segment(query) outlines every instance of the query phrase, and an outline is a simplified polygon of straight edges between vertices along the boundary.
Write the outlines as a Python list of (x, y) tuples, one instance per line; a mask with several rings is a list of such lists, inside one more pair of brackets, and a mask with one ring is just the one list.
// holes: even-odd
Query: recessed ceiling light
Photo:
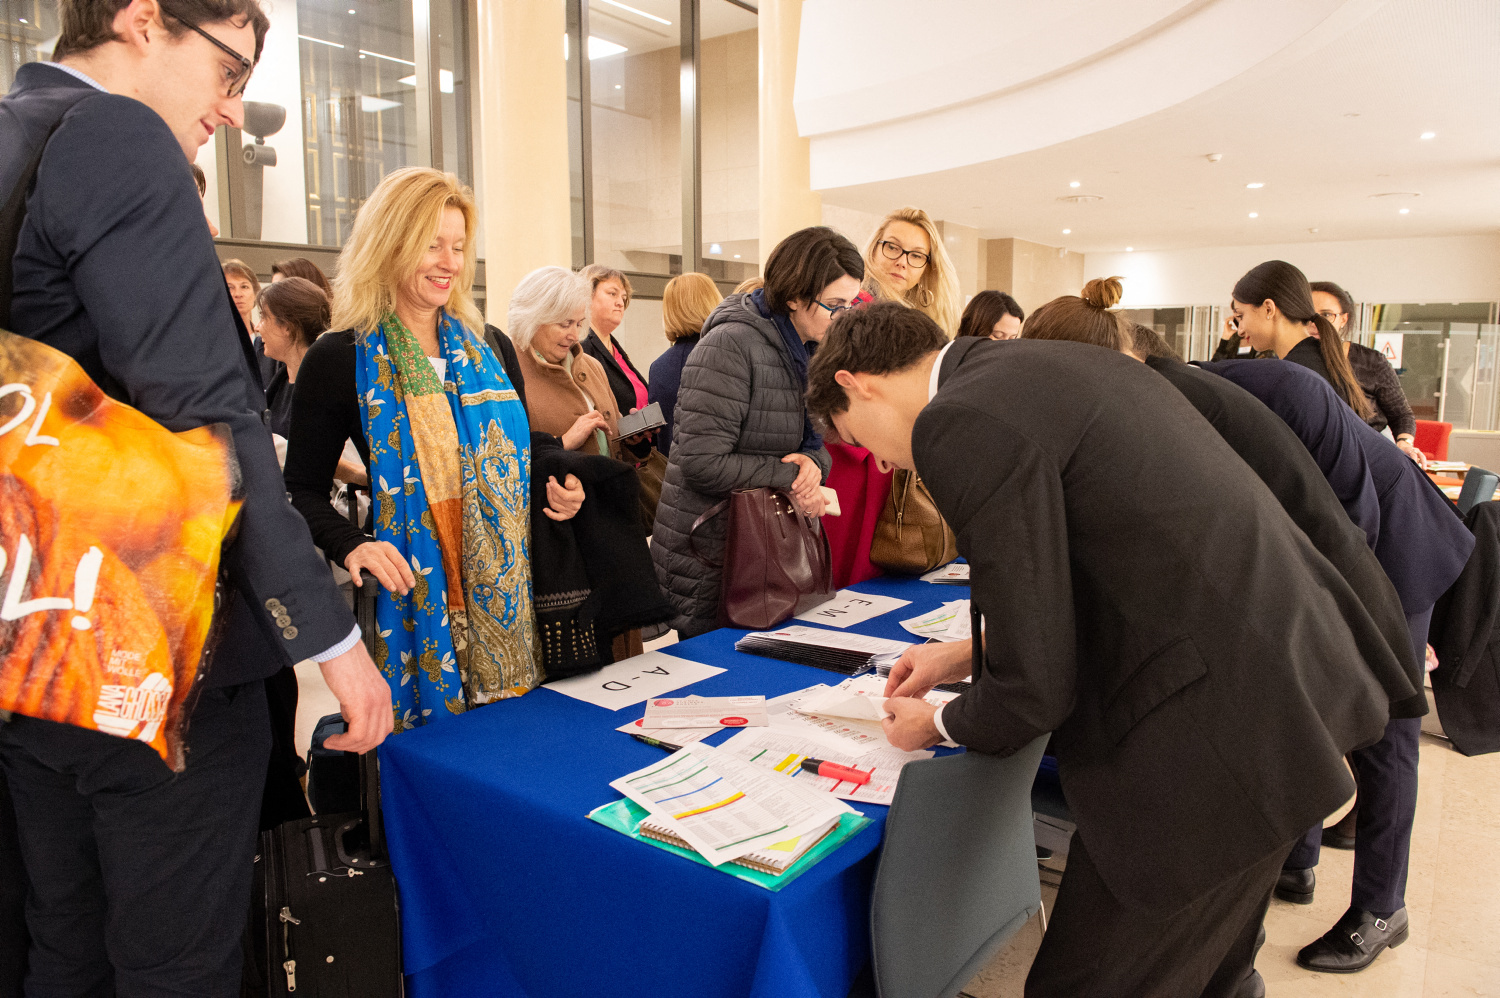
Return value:
[(1263, 182), (1251, 182), (1246, 184), (1246, 189), (1260, 189), (1265, 186)]
[(733, 259), (741, 259), (741, 254), (735, 254)]
[(1251, 212), (1247, 216), (1252, 219), (1258, 218), (1258, 212)]
[(1410, 210), (1409, 208), (1401, 208), (1397, 213), (1404, 215), (1409, 214)]
[(1062, 234), (1066, 235), (1071, 234), (1072, 229), (1066, 228), (1062, 230)]
[(1070, 188), (1078, 188), (1081, 186), (1081, 182), (1075, 180), (1069, 183)]
[(620, 84), (615, 84), (613, 89), (618, 89), (616, 90), (622, 89), (622, 85)]
[(19, 23), (24, 24), (29, 24), (29, 21), (25, 18), (19, 18)]
[(712, 243), (709, 249), (710, 254), (722, 254), (723, 252), (721, 245), (717, 243)]
[(1429, 131), (1427, 132), (1421, 133), (1420, 138), (1423, 140), (1430, 140), (1435, 138), (1436, 133)]
[(356, 9), (348, 9), (348, 14), (352, 15), (356, 15)]
[(1134, 251), (1134, 247), (1132, 246), (1127, 246), (1125, 249), (1126, 252), (1132, 252)]
[(361, 53), (358, 58), (362, 60), (366, 58), (366, 55), (365, 55)]

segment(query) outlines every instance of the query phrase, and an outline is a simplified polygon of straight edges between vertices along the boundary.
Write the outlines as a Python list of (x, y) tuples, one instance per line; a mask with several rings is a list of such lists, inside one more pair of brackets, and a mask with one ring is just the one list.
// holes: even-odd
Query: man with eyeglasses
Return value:
[(209, 671), (189, 722), (187, 769), (176, 775), (143, 743), (17, 715), (0, 725), (0, 773), (14, 803), (31, 936), (26, 993), (54, 995), (238, 994), (240, 952), (270, 735), (262, 680), (286, 664), (317, 659), (350, 724), (335, 748), (366, 752), (392, 729), (389, 693), (300, 517), (289, 507), (264, 417), (265, 399), (205, 223), (188, 164), (220, 125), (242, 124), (242, 95), (262, 48), (269, 21), (255, 0), (58, 0), (61, 29), (51, 63), (23, 65), (0, 105), (0, 277), (0, 323), (72, 356), (103, 391), (177, 431), (216, 422), (229, 425), (246, 487), (238, 538), (224, 560), (233, 588), (250, 610), (224, 642), (256, 641), (278, 649), (264, 657), (240, 656)]

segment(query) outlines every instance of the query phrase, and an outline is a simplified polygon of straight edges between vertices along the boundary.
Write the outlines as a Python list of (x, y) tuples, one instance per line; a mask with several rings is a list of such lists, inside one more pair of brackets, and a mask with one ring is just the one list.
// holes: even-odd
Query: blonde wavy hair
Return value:
[[(954, 267), (935, 224), (925, 211), (912, 207), (903, 207), (887, 213), (868, 243), (864, 256), (866, 267), (864, 287), (879, 300), (889, 300), (917, 308), (936, 322), (950, 338), (959, 327), (962, 309), (962, 297)], [(893, 221), (901, 221), (920, 227), (927, 235), (930, 249), (928, 262), (918, 281), (903, 293), (888, 282), (879, 266), (878, 245), (885, 237), (886, 230)]]
[(471, 295), (476, 267), (477, 214), (472, 193), (454, 174), (414, 166), (392, 172), (384, 178), (358, 212), (351, 233), (339, 257), (337, 275), (333, 280), (331, 329), (352, 329), (361, 337), (374, 329), (395, 307), (397, 288), (413, 275), (439, 229), (446, 208), (457, 208), (464, 217), (465, 241), (462, 270), (454, 277), (445, 311), (474, 335), (484, 328), (484, 320)]

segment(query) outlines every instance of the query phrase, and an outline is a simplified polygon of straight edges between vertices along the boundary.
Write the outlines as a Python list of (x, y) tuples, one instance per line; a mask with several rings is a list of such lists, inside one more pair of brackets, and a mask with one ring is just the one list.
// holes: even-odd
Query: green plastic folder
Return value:
[(815, 846), (779, 875), (761, 872), (730, 862), (715, 867), (694, 850), (686, 849), (642, 835), (639, 831), (640, 822), (650, 813), (627, 799), (621, 799), (595, 809), (587, 815), (589, 819), (653, 847), (667, 851), (771, 891), (779, 891), (870, 823), (871, 819), (862, 815), (847, 813), (841, 816), (840, 822)]

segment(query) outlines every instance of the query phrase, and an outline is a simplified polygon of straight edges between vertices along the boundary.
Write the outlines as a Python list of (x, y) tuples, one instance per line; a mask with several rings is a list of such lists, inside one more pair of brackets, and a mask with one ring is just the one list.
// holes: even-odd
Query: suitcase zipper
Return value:
[(296, 981), (295, 977), (296, 961), (290, 957), (289, 924), (301, 925), (300, 920), (291, 913), (289, 906), (283, 906), (280, 911), (279, 918), (282, 927), (283, 943), (283, 953), (287, 954), (289, 958), (283, 962), (282, 966), (287, 978), (287, 992), (296, 992)]

